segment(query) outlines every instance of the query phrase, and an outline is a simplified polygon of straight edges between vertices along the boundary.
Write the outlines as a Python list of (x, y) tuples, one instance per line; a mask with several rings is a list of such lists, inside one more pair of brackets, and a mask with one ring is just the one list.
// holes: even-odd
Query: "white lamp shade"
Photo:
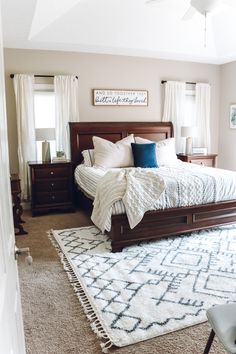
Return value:
[(46, 141), (55, 140), (55, 128), (38, 128), (35, 130), (36, 136), (36, 141)]
[(196, 132), (196, 128), (191, 126), (182, 126), (181, 129), (181, 137), (191, 137), (195, 136)]

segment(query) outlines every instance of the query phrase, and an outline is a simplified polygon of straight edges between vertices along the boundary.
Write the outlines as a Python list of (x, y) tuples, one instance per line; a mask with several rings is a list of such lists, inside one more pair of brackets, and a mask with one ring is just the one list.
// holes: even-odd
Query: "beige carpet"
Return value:
[[(88, 216), (81, 212), (64, 214), (52, 214), (33, 218), (25, 211), (24, 216), (26, 223), (23, 227), (30, 233), (25, 236), (17, 236), (17, 247), (24, 247), (29, 246), (35, 262), (30, 267), (25, 264), (23, 259), (18, 260), (25, 331), (27, 352), (29, 354), (101, 354), (100, 341), (92, 331), (88, 321), (71, 286), (59, 260), (55, 249), (47, 237), (47, 229), (62, 229), (88, 225), (91, 223)], [(121, 354), (152, 354), (157, 353), (164, 354), (198, 354), (202, 353), (208, 337), (210, 329), (209, 324), (205, 323), (130, 346), (111, 350), (112, 353)], [(225, 353), (216, 339), (210, 352), (212, 354)]]

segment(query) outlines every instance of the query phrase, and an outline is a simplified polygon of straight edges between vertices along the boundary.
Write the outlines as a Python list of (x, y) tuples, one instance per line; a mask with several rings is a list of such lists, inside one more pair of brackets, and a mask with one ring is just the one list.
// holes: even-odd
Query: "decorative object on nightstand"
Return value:
[(181, 137), (185, 137), (186, 138), (186, 142), (185, 153), (189, 155), (193, 154), (192, 153), (192, 139), (195, 135), (196, 134), (196, 130), (195, 127), (189, 126), (182, 126), (181, 129)]
[(20, 196), (21, 192), (20, 181), (18, 174), (11, 174), (10, 178), (11, 184), (11, 190), (13, 205), (13, 214), (14, 224), (14, 228), (20, 230), (17, 232), (15, 232), (15, 235), (24, 235), (29, 233), (24, 230), (24, 229), (22, 225), (24, 222), (21, 217), (23, 212), (23, 208), (21, 204), (21, 200)]
[(56, 151), (56, 157), (54, 157), (52, 158), (52, 162), (64, 162), (68, 161), (66, 158), (66, 156), (64, 152), (65, 151)]
[(56, 157), (58, 157), (63, 158), (61, 157), (66, 158), (65, 153), (64, 151), (56, 151)]
[(42, 141), (42, 161), (45, 162), (50, 162), (51, 160), (50, 146), (50, 142), (51, 140), (55, 140), (55, 128), (39, 128), (37, 129), (36, 130), (36, 141)]
[(208, 148), (206, 147), (193, 147), (192, 150), (192, 154), (203, 155), (207, 155), (208, 151)]
[(47, 212), (55, 210), (65, 210), (74, 211), (73, 198), (73, 165), (71, 161), (67, 160), (60, 163), (56, 162), (29, 162), (31, 181), (31, 205), (32, 215), (34, 216), (38, 214)]
[(182, 160), (184, 162), (192, 163), (204, 166), (211, 167), (215, 167), (217, 154), (205, 154), (207, 155), (199, 154), (190, 155), (186, 154), (177, 154), (178, 159)]

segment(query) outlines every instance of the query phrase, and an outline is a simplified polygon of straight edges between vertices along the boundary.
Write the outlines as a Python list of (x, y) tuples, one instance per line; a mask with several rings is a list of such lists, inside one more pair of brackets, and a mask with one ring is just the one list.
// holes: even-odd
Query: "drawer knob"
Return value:
[(54, 183), (51, 183), (51, 187), (54, 187)]
[(49, 173), (52, 175), (55, 173), (52, 171)]
[(54, 194), (52, 197), (53, 201), (55, 198)]
[(204, 166), (204, 164), (205, 163), (201, 162), (201, 165)]

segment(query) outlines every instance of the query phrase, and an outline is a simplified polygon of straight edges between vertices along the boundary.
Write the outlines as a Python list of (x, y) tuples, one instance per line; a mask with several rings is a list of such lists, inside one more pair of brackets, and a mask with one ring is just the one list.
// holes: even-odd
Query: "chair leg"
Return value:
[(215, 336), (215, 333), (213, 329), (212, 329), (207, 342), (204, 352), (204, 354), (208, 354), (210, 350), (213, 340)]

